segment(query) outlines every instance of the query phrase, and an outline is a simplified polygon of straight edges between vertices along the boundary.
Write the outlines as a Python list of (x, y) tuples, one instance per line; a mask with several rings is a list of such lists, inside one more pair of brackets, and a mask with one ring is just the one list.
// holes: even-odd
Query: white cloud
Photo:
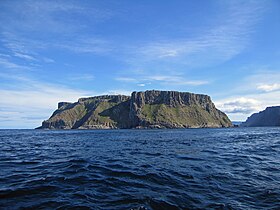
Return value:
[(30, 67), (22, 65), (20, 65), (9, 60), (5, 58), (0, 58), (0, 66), (5, 68), (12, 69), (30, 69)]
[(261, 108), (260, 103), (258, 100), (250, 98), (240, 97), (241, 98), (228, 99), (224, 101), (220, 101), (216, 102), (216, 106), (223, 111), (227, 113), (236, 114), (234, 113), (250, 114), (254, 112), (259, 110)]
[(253, 113), (260, 111), (264, 107), (262, 103), (256, 99), (252, 98), (238, 97), (234, 97), (230, 98), (217, 101), (215, 101), (215, 104), (218, 109), (226, 113), (232, 121), (244, 121)]
[(251, 114), (264, 110), (266, 107), (273, 106), (279, 106), (280, 104), (279, 96), (280, 94), (280, 90), (276, 91), (268, 92), (257, 93), (255, 92), (244, 94), (240, 94), (236, 96), (232, 96), (232, 97), (214, 101), (217, 108), (225, 112), (229, 116), (231, 120), (243, 121), (247, 119)]
[(29, 61), (33, 61), (49, 63), (53, 63), (54, 61), (53, 59), (46, 57), (41, 54), (45, 51), (52, 50), (64, 50), (75, 53), (79, 54), (84, 53), (90, 53), (100, 55), (104, 55), (109, 53), (113, 51), (114, 47), (112, 43), (105, 39), (98, 37), (90, 37), (78, 34), (76, 35), (59, 38), (59, 36), (55, 39), (42, 40), (39, 38), (33, 38), (17, 36), (17, 34), (7, 33), (8, 32), (0, 34), (1, 41), (6, 49), (7, 53), (10, 53), (9, 57), (13, 56), (19, 58), (24, 59)]
[(141, 75), (143, 76), (137, 75), (137, 78), (129, 77), (118, 77), (114, 79), (118, 81), (127, 82), (140, 83), (141, 85), (138, 84), (138, 86), (143, 86), (146, 84), (150, 84), (153, 82), (158, 82), (164, 84), (176, 85), (183, 86), (197, 86), (204, 85), (209, 83), (209, 81), (201, 80), (190, 80), (186, 79), (182, 76), (166, 75), (157, 75), (149, 76)]
[(48, 47), (59, 48), (68, 50), (77, 53), (87, 53), (100, 54), (102, 55), (111, 52), (113, 49), (112, 44), (108, 41), (101, 38), (89, 37), (78, 38), (76, 37), (69, 42), (64, 40), (59, 42), (57, 42), (53, 41)]
[[(0, 27), (5, 31), (9, 29), (14, 28), (18, 31), (28, 32), (36, 32), (38, 31), (46, 33), (67, 33), (76, 32), (86, 27), (84, 24), (78, 24), (79, 17), (81, 17), (92, 20), (92, 22), (97, 22), (105, 20), (112, 17), (112, 12), (106, 9), (98, 8), (97, 9), (96, 4), (89, 4), (85, 2), (68, 1), (66, 4), (64, 1), (55, 1), (51, 2), (47, 1), (41, 1), (39, 0), (35, 2), (27, 0), (19, 3), (10, 1), (6, 2), (2, 2), (1, 7), (10, 13), (9, 17), (4, 13), (0, 13), (0, 23), (2, 23)], [(21, 18), (13, 19), (9, 18), (12, 16), (20, 17)]]
[(118, 77), (116, 78), (115, 79), (115, 80), (125, 82), (137, 82), (137, 79), (128, 77)]
[(8, 32), (0, 34), (1, 41), (6, 49), (6, 53), (10, 53), (8, 54), (0, 54), (6, 61), (7, 63), (7, 58), (11, 59), (12, 58), (19, 58), (26, 61), (30, 64), (33, 62), (39, 63), (40, 62), (50, 63), (54, 63), (54, 60), (50, 58), (43, 56), (38, 53), (38, 49), (42, 49), (47, 47), (49, 43), (41, 43), (35, 40), (29, 39), (25, 39), (21, 37), (17, 37), (15, 34), (7, 33)]
[[(242, 4), (242, 8), (238, 3), (225, 3), (225, 11), (223, 21), (219, 20), (217, 25), (210, 28), (203, 27), (198, 30), (200, 34), (194, 34), (187, 38), (183, 37), (174, 39), (156, 37), (154, 40), (137, 43), (114, 42), (103, 37), (81, 35), (80, 31), (81, 27), (89, 27), (88, 25), (75, 24), (75, 18), (70, 21), (66, 18), (57, 18), (58, 14), (65, 14), (61, 17), (69, 17), (69, 13), (79, 15), (84, 18), (88, 17), (92, 20), (101, 21), (112, 17), (114, 13), (103, 8), (95, 8), (93, 4), (79, 3), (71, 1), (66, 4), (61, 1), (49, 3), (44, 1), (32, 2), (28, 2), (18, 5), (14, 4), (6, 5), (13, 13), (19, 13), (23, 15), (23, 20), (14, 21), (10, 24), (5, 23), (10, 19), (5, 16), (1, 20), (9, 19), (1, 26), (7, 31), (13, 27), (23, 31), (38, 30), (47, 34), (52, 31), (56, 34), (55, 39), (49, 37), (48, 42), (43, 42), (39, 37), (14, 37), (6, 31), (4, 40), (7, 48), (11, 49), (25, 59), (33, 59), (41, 60), (41, 56), (34, 53), (39, 49), (62, 49), (78, 53), (91, 53), (101, 55), (117, 55), (118, 59), (132, 61), (140, 65), (155, 61), (180, 63), (189, 66), (206, 65), (217, 62), (223, 62), (230, 59), (243, 51), (249, 41), (250, 34), (254, 32), (253, 26), (262, 14), (262, 4), (258, 2), (251, 2)], [(95, 24), (91, 21), (90, 26)]]
[(153, 76), (147, 76), (145, 79), (149, 81), (159, 81), (170, 84), (175, 85), (184, 85), (195, 86), (204, 85), (209, 83), (208, 81), (200, 80), (190, 80), (183, 78), (185, 77), (179, 76), (171, 76), (159, 75), (155, 75)]
[[(277, 70), (273, 70), (265, 68), (261, 68), (261, 69), (254, 70), (252, 74), (244, 78), (239, 81), (239, 84), (236, 84), (235, 92), (244, 93), (248, 94), (246, 93), (250, 92), (250, 94), (259, 93), (261, 94), (280, 90), (280, 85), (279, 80), (280, 82), (280, 71), (276, 69)], [(251, 71), (251, 68), (246, 70)]]
[(262, 84), (257, 86), (257, 89), (260, 90), (267, 92), (276, 91), (276, 90), (280, 90), (280, 83), (276, 83), (272, 84)]
[(91, 81), (95, 79), (94, 75), (90, 74), (76, 74), (74, 75), (70, 75), (66, 78), (69, 80), (74, 81)]
[(0, 34), (1, 36), (1, 41), (5, 47), (6, 48), (8, 49), (7, 52), (10, 51), (11, 53), (10, 58), (11, 56), (11, 55), (15, 57), (20, 58), (31, 61), (37, 61), (37, 60), (31, 52), (32, 51), (28, 50), (29, 46), (28, 44), (21, 40), (16, 38), (16, 37), (14, 34), (5, 32), (5, 33)]
[(33, 61), (34, 61), (38, 60), (33, 57), (33, 56), (26, 54), (16, 52), (15, 51), (14, 56), (25, 59)]
[(255, 70), (255, 73), (244, 78), (239, 81), (239, 83), (235, 84), (236, 88), (234, 88), (227, 93), (232, 97), (226, 97), (222, 99), (215, 101), (216, 106), (223, 111), (227, 113), (232, 120), (244, 120), (248, 117), (253, 113), (261, 111), (270, 106), (280, 106), (280, 82), (280, 74), (279, 70), (270, 70), (266, 68), (262, 68), (261, 70)]
[[(97, 8), (97, 4), (93, 4), (84, 2), (68, 1), (67, 4), (62, 1), (56, 1), (52, 2), (44, 1), (40, 1), (33, 2), (28, 0), (20, 3), (8, 2), (1, 4), (2, 10), (7, 12), (0, 13), (0, 28), (2, 32), (0, 35), (0, 40), (7, 49), (8, 53), (15, 57), (31, 61), (43, 62), (48, 63), (54, 63), (53, 59), (44, 57), (41, 51), (53, 49), (67, 50), (77, 53), (87, 53), (102, 54), (112, 51), (111, 43), (101, 38), (96, 37), (80, 32), (88, 29), (92, 30), (95, 25), (96, 24), (112, 17), (112, 11), (110, 11), (106, 8)], [(89, 20), (82, 24), (81, 24), (80, 19)]]
[(109, 90), (99, 94), (97, 95), (123, 95), (130, 96), (133, 91), (131, 90), (115, 89), (117, 90)]
[[(15, 81), (17, 85), (12, 89), (0, 89), (0, 96), (2, 100), (0, 102), (0, 128), (8, 127), (21, 128), (30, 128), (35, 127), (40, 125), (43, 120), (46, 120), (57, 107), (57, 103), (61, 101), (68, 101), (72, 102), (76, 101), (81, 97), (91, 95), (88, 92), (81, 90), (74, 89), (63, 86), (35, 81), (25, 77), (15, 76), (11, 76), (10, 79)], [(8, 75), (1, 74), (0, 76), (3, 77), (9, 78)]]
[(268, 84), (279, 83), (280, 77), (280, 70), (276, 69), (260, 68), (262, 69), (255, 71), (257, 72), (251, 75), (247, 78), (248, 82), (258, 84), (256, 85), (264, 84)]
[(181, 63), (192, 67), (197, 66), (207, 66), (210, 64), (224, 62), (239, 54), (247, 47), (250, 42), (250, 36), (254, 31), (254, 26), (263, 14), (264, 6), (261, 2), (248, 2), (241, 5), (237, 3), (224, 3), (225, 9), (223, 15), (222, 13), (223, 19), (217, 20), (218, 24), (210, 27), (212, 28), (200, 28), (198, 34), (193, 34), (187, 38), (183, 37), (174, 39), (158, 37), (156, 39), (146, 43), (142, 43), (135, 51), (135, 57), (129, 57), (131, 63), (135, 63), (135, 60), (145, 63), (155, 61)]

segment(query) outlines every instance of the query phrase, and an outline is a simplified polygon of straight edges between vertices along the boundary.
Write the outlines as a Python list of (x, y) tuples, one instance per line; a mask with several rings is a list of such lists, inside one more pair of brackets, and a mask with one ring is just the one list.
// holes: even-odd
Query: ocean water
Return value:
[(129, 130), (82, 130), (54, 131), (32, 130), (0, 130), (0, 209), (106, 209), (111, 210), (124, 209), (147, 210), (185, 209), (280, 209), (280, 128), (232, 128), (228, 129)]

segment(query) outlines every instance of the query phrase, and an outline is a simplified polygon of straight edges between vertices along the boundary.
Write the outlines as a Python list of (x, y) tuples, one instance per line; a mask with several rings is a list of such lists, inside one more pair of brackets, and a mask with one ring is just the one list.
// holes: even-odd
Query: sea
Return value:
[(129, 130), (0, 130), (0, 209), (76, 209), (129, 210), (226, 209), (255, 209), (280, 210), (280, 127), (263, 127), (261, 128), (179, 129)]

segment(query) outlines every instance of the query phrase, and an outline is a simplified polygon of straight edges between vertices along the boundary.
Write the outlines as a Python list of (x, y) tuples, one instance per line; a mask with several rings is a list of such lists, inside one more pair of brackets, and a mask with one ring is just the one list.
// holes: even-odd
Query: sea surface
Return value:
[(32, 130), (0, 130), (0, 209), (67, 209), (138, 210), (208, 209), (280, 209), (280, 128), (266, 128), (197, 129), (129, 130), (78, 130), (56, 131)]

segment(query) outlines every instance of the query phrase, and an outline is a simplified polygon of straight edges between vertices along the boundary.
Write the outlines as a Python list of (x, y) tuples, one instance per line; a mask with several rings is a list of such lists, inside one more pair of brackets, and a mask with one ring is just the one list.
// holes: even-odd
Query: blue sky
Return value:
[(267, 106), (280, 105), (280, 0), (252, 1), (240, 1), (198, 0), (194, 1), (174, 0), (170, 1), (154, 0), (133, 1), (129, 0), (79, 1), (39, 1), (1, 0), (0, 6), (0, 128), (31, 128), (39, 126), (42, 120), (47, 119), (56, 108), (59, 101), (76, 101), (81, 97), (105, 94), (129, 94), (133, 91), (140, 91), (152, 89), (185, 91), (210, 95), (218, 108), (227, 113), (231, 120), (245, 120), (251, 113), (262, 110)]

